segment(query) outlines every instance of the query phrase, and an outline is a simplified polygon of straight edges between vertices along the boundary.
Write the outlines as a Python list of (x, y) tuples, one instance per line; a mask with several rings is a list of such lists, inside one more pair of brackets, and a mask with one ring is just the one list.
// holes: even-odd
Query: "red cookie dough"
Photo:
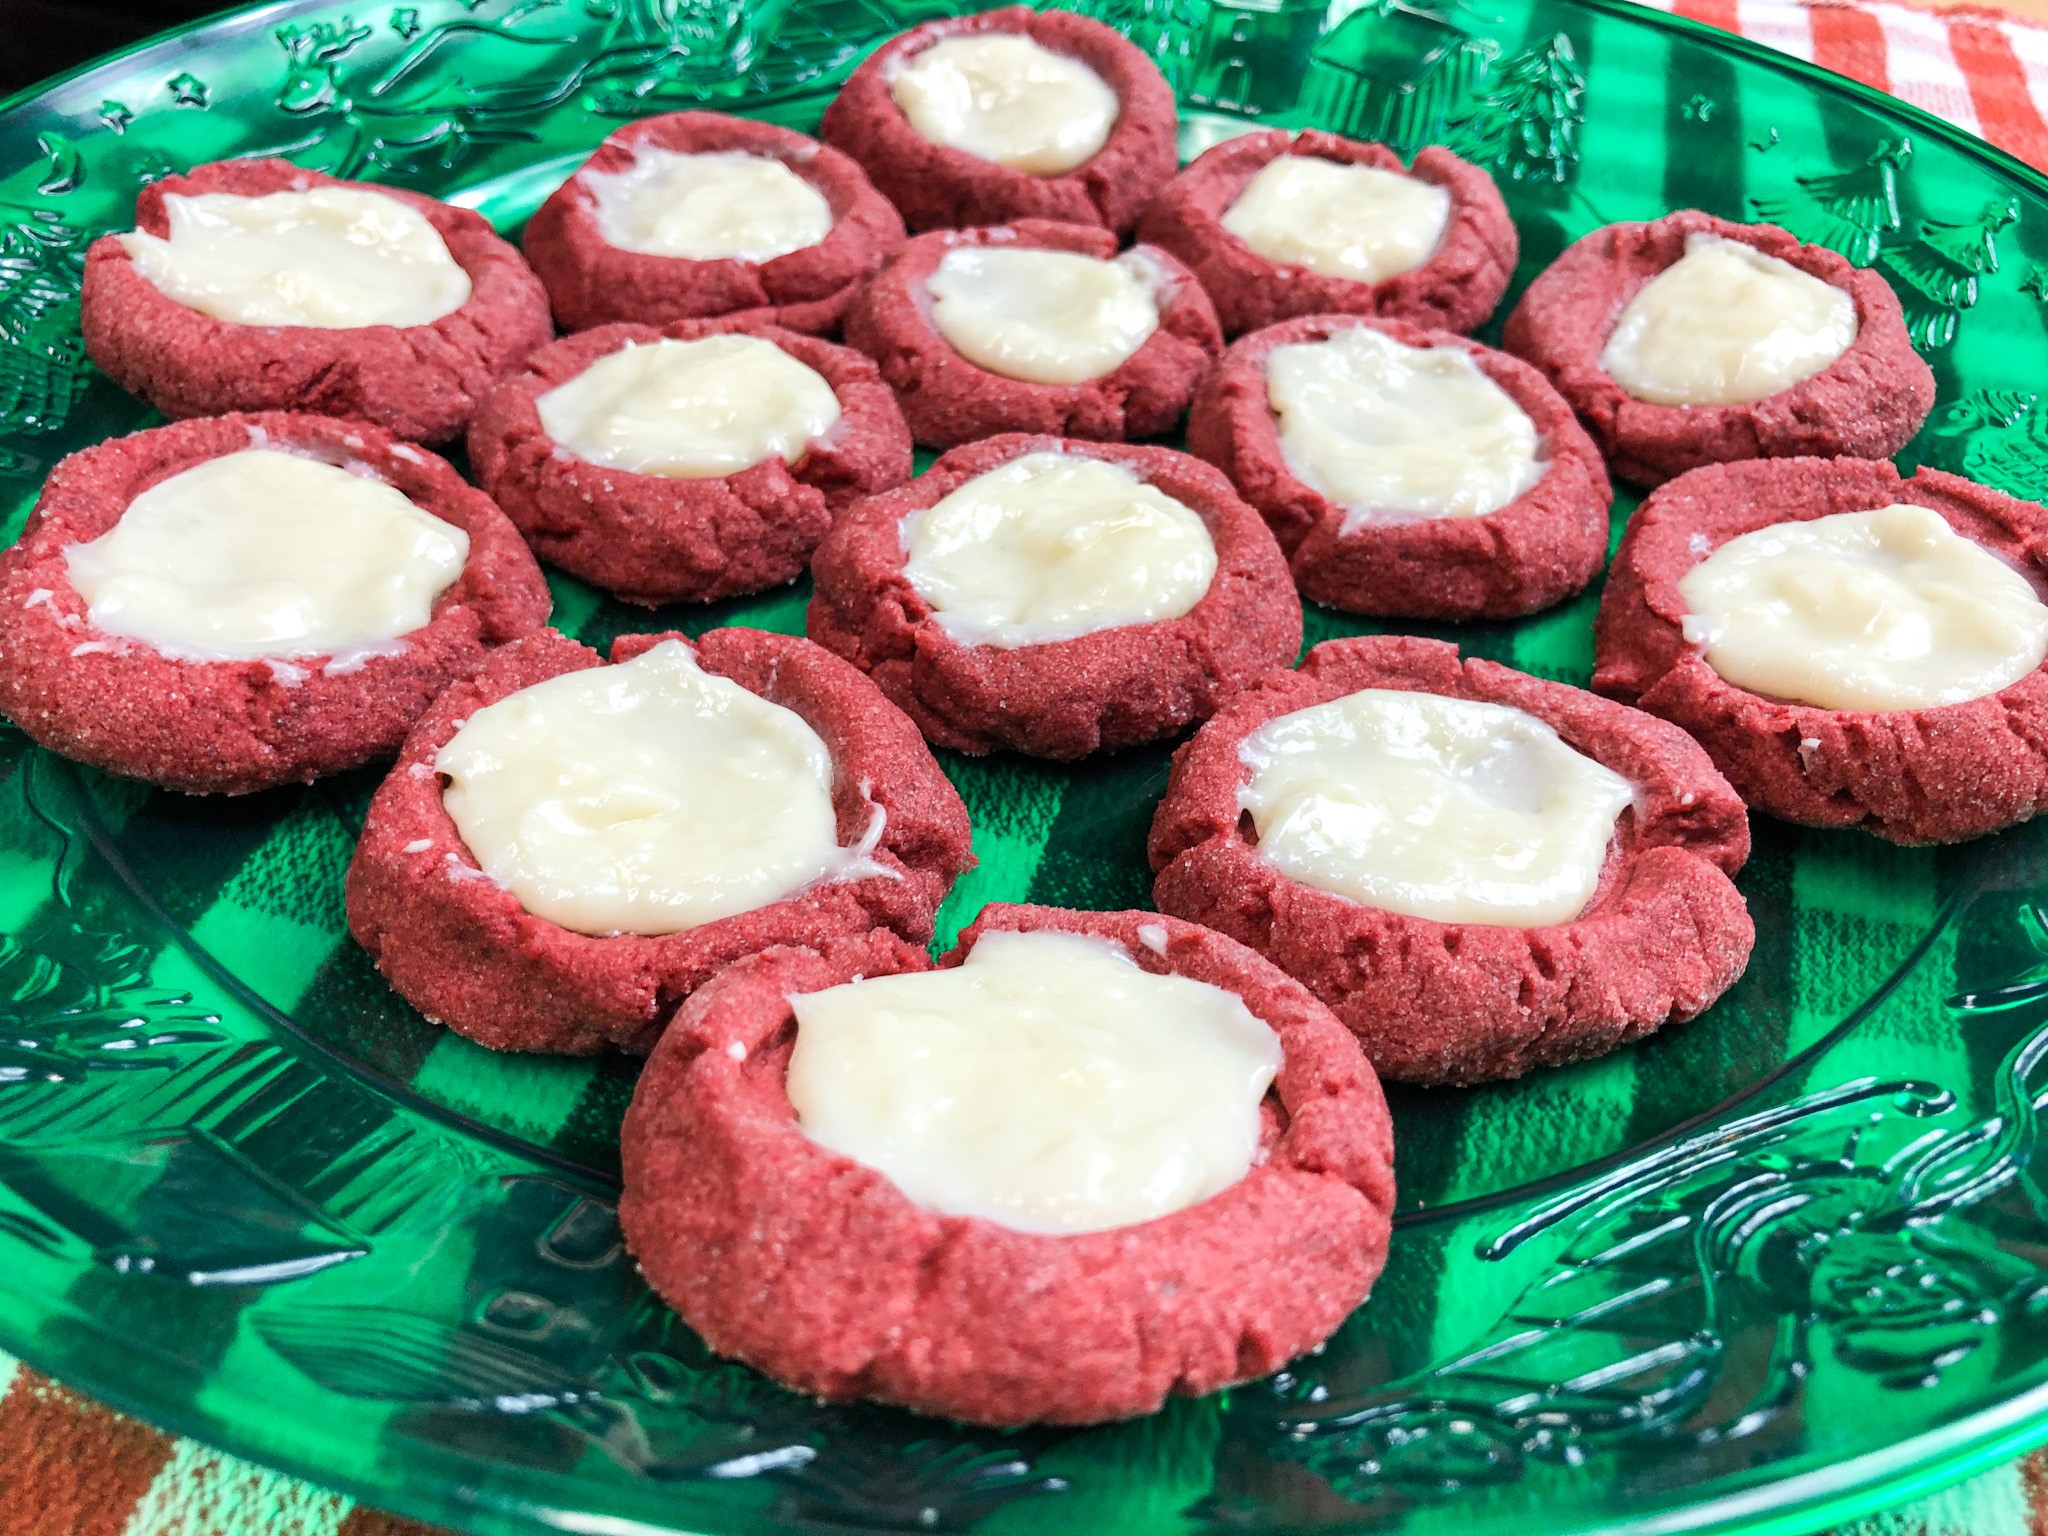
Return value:
[[(767, 122), (690, 110), (643, 119), (618, 130), (534, 212), (521, 240), (526, 256), (548, 290), (557, 322), (568, 331), (627, 321), (656, 325), (707, 317), (766, 323), (821, 336), (834, 328), (853, 293), (904, 235), (903, 219), (850, 158), (802, 134)], [(697, 260), (623, 250), (608, 243), (600, 230), (585, 172), (614, 174), (631, 168), (642, 145), (680, 153), (741, 152), (780, 161), (826, 199), (835, 222), (819, 243), (759, 262), (736, 258)]]
[[(1506, 323), (1503, 346), (1539, 367), (1578, 412), (1619, 478), (1648, 487), (1702, 465), (1736, 460), (1814, 455), (1888, 457), (1911, 439), (1933, 406), (1933, 373), (1912, 347), (1897, 298), (1877, 272), (1857, 269), (1831, 249), (1802, 243), (1777, 225), (1739, 224), (1687, 209), (1650, 223), (1617, 223), (1594, 231), (1572, 245), (1530, 285)], [(1640, 289), (1683, 255), (1687, 235), (1703, 231), (1745, 243), (1848, 292), (1855, 306), (1858, 335), (1840, 358), (1813, 376), (1755, 402), (1687, 407), (1653, 404), (1626, 393), (1599, 365), (1619, 312)]]
[[(855, 70), (824, 114), (819, 136), (860, 163), (877, 188), (899, 209), (911, 230), (951, 228), (1033, 218), (1102, 226), (1121, 235), (1130, 232), (1149, 193), (1173, 175), (1177, 164), (1177, 108), (1171, 88), (1153, 61), (1110, 27), (1072, 12), (1013, 6), (977, 14), (938, 19), (914, 28), (885, 43)], [(1019, 34), (1088, 66), (1114, 90), (1121, 112), (1100, 152), (1068, 172), (1043, 177), (929, 141), (912, 126), (891, 94), (890, 76), (923, 49), (948, 38), (986, 32)]]
[[(1729, 878), (1747, 859), (1750, 843), (1744, 806), (1701, 748), (1672, 726), (1574, 687), (1537, 679), (1482, 659), (1460, 660), (1454, 645), (1411, 637), (1383, 636), (1327, 642), (1312, 649), (1299, 671), (1270, 674), (1229, 704), (1178, 753), (1149, 838), (1159, 908), (1208, 925), (1251, 945), (1310, 988), (1355, 1032), (1382, 1076), (1427, 1084), (1470, 1084), (1606, 1053), (1673, 1020), (1701, 1013), (1742, 974), (1755, 938), (1746, 905)], [(1567, 744), (1632, 781), (1637, 801), (1622, 815), (1594, 900), (1570, 923), (1530, 928), (1436, 921), (1375, 908), (1293, 880), (1259, 857), (1238, 799), (1249, 774), (1238, 753), (1246, 736), (1269, 720), (1368, 688), (1393, 688), (1496, 703), (1525, 711), (1551, 726)]]
[[(497, 500), (542, 558), (625, 601), (647, 605), (707, 601), (764, 590), (797, 578), (840, 509), (861, 497), (902, 484), (913, 470), (912, 442), (894, 398), (869, 359), (851, 349), (754, 321), (726, 320), (680, 322), (664, 329), (619, 323), (572, 335), (539, 350), (484, 398), (469, 432), (469, 454), (478, 482)], [(695, 479), (635, 473), (581, 459), (560, 448), (541, 423), (537, 399), (616, 351), (666, 338), (689, 340), (733, 331), (764, 338), (823, 376), (840, 401), (842, 418), (793, 465), (776, 456), (726, 477)]]
[(1752, 807), (1793, 822), (1826, 827), (1858, 826), (1897, 843), (1955, 842), (1997, 831), (2034, 816), (2048, 801), (2048, 669), (2039, 669), (1995, 694), (1957, 704), (1898, 711), (1832, 710), (1752, 693), (1721, 678), (1681, 632), (1687, 610), (1677, 582), (1722, 543), (1765, 526), (1908, 502), (1923, 506), (2018, 570), (2048, 597), (2048, 508), (1930, 468), (1903, 479), (1889, 461), (1793, 459), (1708, 467), (1675, 479), (1652, 495), (1631, 519), (1602, 598), (1596, 625), (1595, 687), (1672, 721), (1697, 739)]
[(1242, 946), (1197, 926), (1143, 912), (1105, 913), (990, 905), (941, 965), (958, 964), (986, 932), (1056, 930), (1120, 943), (1147, 971), (1184, 976), (1235, 992), (1279, 1037), (1284, 1061), (1264, 1107), (1263, 1157), (1241, 1180), (1206, 1200), (1147, 1222), (1070, 1235), (1025, 1233), (979, 1217), (944, 1215), (911, 1201), (884, 1175), (810, 1141), (797, 1123), (784, 1083), (795, 1036), (790, 997), (869, 975), (926, 969), (922, 953), (880, 936), (808, 950), (777, 949), (737, 964), (691, 999), (643, 1072), (624, 1123), (621, 1227), (649, 1282), (717, 1352), (744, 1360), (797, 1390), (830, 1400), (868, 1398), (981, 1424), (1092, 1423), (1154, 1412), (1172, 1395), (1199, 1395), (1270, 1372), (1324, 1341), (1366, 1296), (1385, 1263), (1394, 1190), (1390, 1118), (1375, 1076), (1340, 1024), (1307, 991)]
[[(935, 908), (959, 873), (973, 865), (966, 808), (912, 727), (857, 671), (801, 638), (727, 627), (691, 643), (701, 666), (799, 714), (824, 741), (834, 762), (833, 794), (842, 844), (854, 847), (868, 834), (877, 809), (886, 818), (870, 860), (885, 872), (814, 885), (771, 904), (668, 935), (588, 936), (534, 915), (478, 868), (443, 803), (443, 782), (432, 766), (439, 751), (474, 711), (549, 678), (603, 664), (597, 653), (549, 629), (502, 650), (479, 673), (442, 693), (408, 737), (399, 761), (373, 798), (345, 886), (350, 930), (394, 988), (430, 1018), (492, 1049), (590, 1054), (612, 1047), (642, 1054), (651, 1048), (678, 1003), (733, 961), (777, 945), (816, 945), (882, 928), (921, 943), (932, 933)], [(621, 636), (611, 648), (615, 665), (679, 634)]]
[[(1329, 315), (1298, 318), (1254, 333), (1233, 344), (1197, 392), (1188, 427), (1187, 449), (1221, 468), (1273, 529), (1303, 594), (1332, 608), (1369, 615), (1452, 620), (1522, 616), (1550, 606), (1584, 589), (1605, 562), (1612, 491), (1601, 458), (1567, 405), (1529, 364), (1458, 336), (1394, 321)], [(1354, 326), (1377, 330), (1406, 346), (1460, 349), (1531, 418), (1550, 463), (1541, 478), (1516, 501), (1479, 517), (1381, 518), (1346, 531), (1347, 511), (1297, 479), (1285, 461), (1268, 395), (1265, 359), (1275, 347), (1321, 341)]]
[(845, 340), (873, 358), (898, 397), (917, 443), (943, 449), (1003, 432), (1043, 432), (1112, 442), (1168, 434), (1180, 421), (1202, 377), (1223, 345), (1209, 299), (1183, 266), (1166, 252), (1140, 246), (1161, 270), (1158, 327), (1127, 360), (1106, 374), (1072, 385), (1030, 382), (985, 370), (955, 349), (933, 324), (927, 285), (947, 251), (960, 246), (1010, 246), (1071, 252), (1106, 260), (1118, 255), (1116, 238), (1103, 230), (1032, 220), (1009, 226), (944, 231), (913, 238), (902, 246), (856, 299), (845, 317)]
[[(0, 710), (41, 746), (104, 770), (184, 792), (240, 794), (321, 777), (394, 753), (417, 718), (448, 683), (474, 670), (494, 649), (545, 624), (551, 601), (539, 569), (503, 513), (445, 462), (374, 427), (312, 415), (269, 413), (181, 422), (110, 440), (68, 457), (52, 473), (18, 543), (0, 557)], [(431, 514), (465, 531), (471, 543), (463, 572), (433, 603), (430, 620), (387, 655), (374, 651), (331, 672), (323, 656), (205, 662), (172, 659), (144, 642), (97, 630), (69, 579), (65, 550), (106, 534), (142, 490), (202, 462), (253, 447), (275, 448), (370, 472)]]
[[(1440, 146), (1425, 147), (1406, 168), (1393, 150), (1312, 129), (1295, 136), (1277, 128), (1232, 138), (1210, 148), (1152, 197), (1140, 222), (1141, 237), (1175, 254), (1190, 268), (1214, 302), (1226, 334), (1234, 336), (1301, 315), (1340, 313), (1383, 317), (1458, 333), (1475, 329), (1489, 319), (1512, 278), (1519, 254), (1518, 236), (1495, 182), (1487, 172)], [(1374, 283), (1315, 273), (1303, 266), (1268, 260), (1223, 226), (1222, 219), (1258, 172), (1283, 155), (1301, 155), (1412, 176), (1447, 189), (1452, 201), (1440, 245), (1422, 265)]]
[(246, 325), (214, 318), (173, 300), (138, 270), (117, 235), (102, 235), (86, 252), (81, 322), (89, 357), (115, 381), (173, 419), (245, 410), (288, 410), (367, 420), (406, 438), (435, 445), (458, 438), (481, 397), (498, 376), (552, 336), (545, 290), (514, 248), (496, 236), (482, 216), (399, 188), (346, 182), (275, 159), (208, 163), (143, 187), (136, 204), (136, 228), (162, 237), (168, 234), (166, 195), (230, 194), (247, 197), (326, 186), (359, 187), (407, 204), (431, 222), (473, 287), (463, 306), (430, 324), (407, 327), (376, 325), (342, 329)]
[[(1246, 680), (1292, 659), (1301, 644), (1302, 612), (1280, 552), (1261, 520), (1211, 467), (1173, 450), (1010, 435), (952, 450), (908, 486), (859, 503), (834, 527), (815, 554), (807, 630), (812, 639), (854, 662), (939, 745), (975, 755), (1002, 748), (1062, 761), (1158, 739), (1210, 714)], [(904, 573), (907, 556), (898, 531), (902, 519), (1016, 457), (1038, 452), (1061, 452), (1121, 465), (1199, 514), (1215, 542), (1218, 569), (1206, 594), (1180, 618), (1107, 628), (1069, 640), (1009, 648), (963, 644), (949, 637)]]

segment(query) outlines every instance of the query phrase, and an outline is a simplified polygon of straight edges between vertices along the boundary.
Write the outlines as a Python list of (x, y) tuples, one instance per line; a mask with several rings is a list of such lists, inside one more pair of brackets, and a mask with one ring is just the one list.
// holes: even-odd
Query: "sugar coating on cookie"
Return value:
[(1756, 929), (1732, 880), (1751, 846), (1744, 804), (1696, 741), (1653, 716), (1414, 637), (1384, 635), (1321, 643), (1295, 669), (1272, 672), (1238, 693), (1178, 752), (1148, 840), (1158, 909), (1245, 941), (1305, 984), (1354, 1030), (1382, 1075), (1424, 1083), (1475, 1083), (1600, 1054), (1710, 1006), (1744, 971)]
[(1235, 1183), (1251, 1168), (1261, 1137), (1260, 1105), (1281, 1063), (1279, 1040), (1233, 993), (1202, 981), (1146, 972), (1123, 947), (1091, 935), (989, 932), (957, 968), (856, 981), (790, 998), (798, 1026), (786, 1083), (799, 1124), (809, 1138), (887, 1176), (909, 1199), (944, 1214), (979, 1217), (1019, 1231), (1057, 1233), (1098, 1231), (1153, 1220), (1204, 1200)]
[(1898, 297), (1877, 270), (1856, 268), (1832, 248), (1804, 242), (1774, 225), (1738, 223), (1683, 209), (1654, 221), (1610, 224), (1575, 241), (1527, 287), (1503, 329), (1503, 347), (1538, 367), (1575, 410), (1620, 479), (1650, 487), (1703, 465), (1767, 458), (1889, 456), (1909, 442), (1933, 405), (1935, 376), (1913, 346)]
[(491, 1048), (573, 1054), (651, 1048), (683, 999), (736, 961), (763, 950), (885, 932), (921, 943), (953, 878), (974, 863), (965, 808), (911, 725), (858, 671), (799, 637), (717, 628), (692, 641), (673, 633), (622, 637), (609, 661), (550, 629), (506, 648), (435, 700), (371, 802), (345, 885), (351, 933), (402, 995), (427, 1016)]
[(814, 556), (807, 634), (868, 672), (935, 743), (975, 754), (1000, 747), (1063, 760), (1159, 738), (1208, 713), (1246, 677), (1295, 655), (1300, 643), (1300, 606), (1271, 533), (1214, 469), (1172, 450), (1013, 434), (953, 449), (910, 485), (853, 506), (835, 525)]
[(1808, 457), (1707, 466), (1678, 477), (1645, 500), (1626, 528), (1596, 616), (1594, 686), (1673, 722), (1696, 738), (1753, 807), (1806, 826), (1855, 827), (1902, 844), (1964, 841), (2026, 821), (2048, 801), (2048, 666), (2048, 509), (1954, 475), (1923, 468), (1907, 478), (1890, 461)]
[(545, 623), (550, 594), (533, 556), (503, 513), (444, 461), (367, 424), (301, 413), (206, 417), (110, 439), (62, 461), (50, 476), (19, 540), (0, 557), (0, 708), (40, 745), (112, 772), (188, 793), (247, 793), (335, 773), (393, 753), (433, 698), (504, 645)]
[(1109, 25), (1072, 11), (1011, 5), (978, 13), (935, 18), (886, 40), (855, 68), (824, 113), (819, 137), (857, 161), (914, 232), (1047, 219), (1129, 233), (1147, 196), (1172, 175), (1177, 159), (1177, 107), (1173, 90), (1149, 52)]
[(1394, 1186), (1386, 1102), (1354, 1039), (1303, 988), (1229, 938), (1155, 913), (989, 906), (937, 967), (918, 949), (880, 935), (770, 950), (735, 964), (689, 1000), (640, 1078), (622, 1130), (621, 1230), (649, 1283), (716, 1353), (745, 1361), (796, 1390), (833, 1401), (863, 1398), (980, 1424), (1091, 1423), (1131, 1416), (1270, 1371), (1321, 1342), (1365, 1296), (1383, 1267)]

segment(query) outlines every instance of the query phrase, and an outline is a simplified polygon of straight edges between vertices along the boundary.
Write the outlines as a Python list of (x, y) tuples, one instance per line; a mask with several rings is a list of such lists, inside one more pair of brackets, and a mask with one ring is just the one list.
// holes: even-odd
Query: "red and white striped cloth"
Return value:
[(1734, 32), (1885, 91), (1988, 140), (2038, 168), (2048, 171), (2048, 29), (1988, 10), (1970, 9), (1937, 13), (1877, 0), (1856, 4), (1778, 0), (1640, 0), (1644, 4)]

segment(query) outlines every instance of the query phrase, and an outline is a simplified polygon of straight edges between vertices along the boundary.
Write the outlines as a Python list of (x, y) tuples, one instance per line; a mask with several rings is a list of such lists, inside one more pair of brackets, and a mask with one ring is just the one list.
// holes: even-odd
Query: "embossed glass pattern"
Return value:
[[(484, 1531), (1104, 1531), (1149, 1536), (1231, 1530), (1505, 1533), (1817, 1524), (2011, 1452), (2048, 1406), (2048, 1220), (2037, 1137), (2048, 1072), (2048, 829), (1937, 851), (1763, 823), (1743, 884), (1761, 934), (1749, 975), (1711, 1014), (1609, 1059), (1477, 1091), (1397, 1092), (1403, 1215), (1385, 1280), (1325, 1351), (1274, 1379), (1097, 1431), (973, 1432), (876, 1408), (821, 1408), (712, 1357), (644, 1288), (617, 1244), (614, 1137), (633, 1065), (495, 1056), (427, 1025), (395, 999), (344, 936), (340, 878), (374, 774), (224, 803), (153, 794), (76, 768), (0, 736), (0, 1343), (145, 1417), (407, 1512)], [(2033, 496), (2047, 495), (2048, 182), (1918, 113), (1744, 43), (1610, 1), (1085, 0), (1159, 59), (1184, 100), (1188, 153), (1248, 124), (1322, 125), (1402, 147), (1444, 141), (1494, 167), (1522, 232), (1522, 282), (1586, 229), (1682, 206), (1779, 221), (1885, 272), (1940, 383), (1936, 416), (1906, 454)], [(195, 161), (256, 152), (458, 198), (511, 231), (599, 137), (632, 115), (711, 104), (810, 128), (845, 70), (882, 36), (950, 8), (927, 0), (422, 0), (400, 3), (274, 4), (132, 52), (0, 107), (0, 492), (13, 531), (57, 456), (149, 419), (83, 361), (75, 299), (88, 240), (125, 223), (138, 185)], [(1077, 767), (944, 758), (973, 813), (981, 862), (944, 909), (942, 941), (991, 898), (1112, 907), (1145, 902), (1144, 829), (1167, 770), (1163, 748)], [(558, 624), (588, 642), (668, 624), (800, 629), (804, 590), (647, 617), (555, 576)], [(1587, 677), (1592, 595), (1527, 621), (1430, 631), (1544, 676)], [(1311, 641), (1362, 626), (1312, 608)]]

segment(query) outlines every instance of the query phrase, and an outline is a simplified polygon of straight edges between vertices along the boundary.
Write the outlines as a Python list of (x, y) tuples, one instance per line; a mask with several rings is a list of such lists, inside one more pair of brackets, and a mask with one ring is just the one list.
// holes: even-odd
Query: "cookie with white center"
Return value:
[(1317, 131), (1270, 130), (1233, 137), (1207, 150), (1153, 196), (1140, 221), (1140, 237), (1171, 252), (1190, 268), (1214, 302), (1226, 334), (1233, 337), (1301, 315), (1341, 313), (1381, 317), (1454, 332), (1473, 331), (1490, 317), (1508, 286), (1519, 255), (1518, 236), (1496, 186), (1487, 172), (1440, 146), (1425, 147), (1406, 165), (1387, 147)]
[(1709, 1006), (1743, 973), (1755, 930), (1730, 876), (1747, 860), (1750, 839), (1744, 805), (1698, 744), (1668, 723), (1592, 694), (1459, 654), (1444, 642), (1389, 636), (1325, 642), (1295, 671), (1274, 672), (1243, 691), (1179, 750), (1149, 840), (1159, 909), (1212, 927), (1254, 947), (1318, 995), (1357, 1035), (1382, 1076), (1421, 1083), (1473, 1083), (1601, 1054)]
[(712, 112), (658, 114), (620, 128), (535, 211), (522, 236), (523, 250), (548, 290), (557, 322), (570, 332), (622, 321), (663, 325), (685, 320), (718, 318), (764, 323), (817, 335), (832, 331), (853, 293), (905, 234), (901, 217), (852, 160), (805, 135), (774, 124)]
[(631, 603), (700, 602), (764, 590), (798, 577), (837, 513), (859, 498), (903, 483), (912, 470), (912, 442), (894, 398), (867, 357), (846, 347), (757, 322), (687, 321), (662, 329), (621, 324), (582, 332), (544, 347), (490, 394), (470, 430), (469, 451), (475, 473), (544, 559)]
[(1115, 237), (1100, 229), (1029, 220), (1014, 225), (938, 232), (913, 238), (897, 250), (846, 313), (845, 340), (874, 358), (897, 397), (918, 443), (942, 449), (1003, 432), (1037, 432), (1112, 441), (1158, 436), (1177, 427), (1200, 380), (1223, 345), (1214, 312), (1200, 286), (1172, 255), (1143, 244), (1119, 254)]
[(2048, 800), (2048, 555), (2048, 509), (1937, 470), (1902, 477), (1889, 461), (1799, 459), (1698, 469), (1659, 488), (1630, 521), (1604, 594), (1596, 626), (1596, 687), (1679, 724), (1698, 739), (1754, 808), (1809, 826), (1858, 826), (1898, 843), (1952, 842), (1994, 832), (2035, 815)]
[(1538, 367), (1579, 414), (1618, 477), (1648, 487), (1702, 465), (1748, 459), (1806, 456), (1888, 457), (1913, 437), (1934, 403), (1934, 375), (1912, 346), (1897, 297), (1878, 273), (1854, 267), (1832, 249), (1804, 244), (1777, 226), (1740, 224), (1688, 209), (1649, 223), (1607, 225), (1574, 243), (1530, 285), (1506, 323), (1503, 346)]
[(549, 629), (530, 637), (436, 699), (372, 801), (346, 883), (350, 931), (397, 990), (429, 1017), (491, 1048), (572, 1054), (649, 1049), (678, 1002), (731, 962), (777, 944), (815, 945), (880, 929), (923, 943), (952, 879), (974, 863), (965, 808), (911, 724), (858, 671), (803, 639), (731, 627), (689, 641), (678, 635), (631, 635), (614, 643), (610, 661)]
[(1256, 332), (1234, 343), (1205, 380), (1190, 411), (1188, 449), (1220, 467), (1273, 529), (1304, 595), (1340, 610), (1383, 616), (1454, 620), (1519, 616), (1551, 606), (1585, 588), (1605, 560), (1612, 493), (1600, 455), (1565, 403), (1536, 370), (1518, 359), (1455, 335), (1388, 321), (1338, 315), (1302, 317)]
[(521, 256), (477, 214), (405, 190), (343, 181), (277, 159), (210, 163), (145, 186), (137, 198), (135, 231), (101, 236), (87, 251), (80, 319), (89, 356), (115, 381), (173, 419), (241, 411), (288, 410), (367, 420), (408, 439), (437, 444), (458, 438), (482, 395), (502, 373), (552, 336), (546, 293)]
[(1210, 713), (1245, 680), (1290, 660), (1300, 646), (1302, 615), (1282, 554), (1260, 518), (1210, 465), (1171, 450), (1014, 435), (954, 449), (908, 486), (859, 503), (838, 522), (816, 552), (807, 629), (810, 637), (858, 665), (940, 745), (975, 754), (1003, 748), (1059, 760), (1166, 737)]
[(1168, 916), (990, 905), (935, 970), (922, 952), (881, 938), (765, 953), (732, 967), (686, 1005), (642, 1074), (622, 1131), (624, 1237), (650, 1282), (712, 1348), (826, 1400), (868, 1398), (979, 1424), (1090, 1423), (1130, 1417), (1272, 1371), (1321, 1343), (1366, 1296), (1384, 1264), (1394, 1192), (1386, 1100), (1353, 1038), (1307, 991), (1238, 943)]
[(245, 793), (318, 777), (391, 755), (433, 698), (501, 646), (543, 625), (551, 604), (542, 574), (504, 514), (441, 459), (373, 427), (316, 416), (275, 413), (182, 422), (107, 441), (63, 460), (51, 475), (19, 541), (0, 556), (0, 710), (42, 746), (109, 771), (189, 793)]
[(1073, 12), (1012, 7), (927, 22), (883, 44), (854, 71), (824, 114), (820, 137), (859, 163), (913, 231), (1045, 219), (1104, 227), (1121, 235), (1130, 231), (1147, 196), (1175, 172), (1178, 123), (1174, 93), (1155, 63), (1117, 31)]

